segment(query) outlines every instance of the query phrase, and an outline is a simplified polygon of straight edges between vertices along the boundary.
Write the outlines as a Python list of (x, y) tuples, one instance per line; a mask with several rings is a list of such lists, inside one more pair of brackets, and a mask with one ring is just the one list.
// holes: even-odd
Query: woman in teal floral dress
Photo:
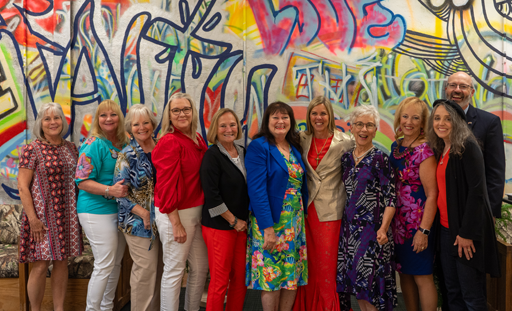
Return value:
[(299, 137), (295, 129), (295, 122), (292, 108), (283, 102), (277, 102), (270, 105), (265, 112), (260, 132), (248, 147), (246, 159), (247, 179), (251, 213), (248, 226), (247, 285), (252, 285), (253, 289), (262, 290), (262, 304), (264, 310), (274, 310), (278, 305), (280, 310), (291, 310), (298, 286), (307, 285), (306, 239), (304, 228), (305, 206), (302, 202), (307, 202), (307, 186), (305, 180), (304, 164), (301, 157)]

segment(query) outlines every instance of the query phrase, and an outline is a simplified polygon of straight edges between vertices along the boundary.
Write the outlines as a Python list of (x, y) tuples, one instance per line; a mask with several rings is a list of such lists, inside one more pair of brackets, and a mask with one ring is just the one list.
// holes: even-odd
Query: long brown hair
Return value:
[(289, 105), (281, 101), (277, 101), (269, 105), (265, 111), (262, 119), (262, 123), (259, 132), (255, 135), (253, 139), (256, 139), (261, 137), (265, 137), (270, 144), (276, 145), (275, 139), (269, 128), (269, 121), (270, 117), (277, 112), (279, 112), (283, 114), (287, 114), (290, 118), (290, 129), (286, 135), (285, 139), (302, 154), (302, 148), (300, 144), (300, 137), (298, 132), (296, 128), (296, 123), (293, 110)]

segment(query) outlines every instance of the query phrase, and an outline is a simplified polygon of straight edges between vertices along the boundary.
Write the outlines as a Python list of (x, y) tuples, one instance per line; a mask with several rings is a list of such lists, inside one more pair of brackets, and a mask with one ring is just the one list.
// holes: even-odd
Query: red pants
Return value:
[(234, 230), (219, 230), (202, 226), (202, 234), (208, 250), (208, 263), (211, 277), (208, 292), (207, 304), (206, 311), (222, 311), (224, 308), (224, 303), (226, 292), (229, 286), (226, 308), (225, 311), (239, 311), (243, 309), (247, 288), (245, 284), (246, 254), (247, 233)]

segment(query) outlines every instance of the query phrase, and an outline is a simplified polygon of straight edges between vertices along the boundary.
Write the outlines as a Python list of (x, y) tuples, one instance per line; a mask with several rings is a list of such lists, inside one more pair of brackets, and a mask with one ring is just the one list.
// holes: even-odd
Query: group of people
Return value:
[[(282, 101), (269, 104), (262, 117), (260, 129), (246, 149), (234, 142), (242, 137), (242, 128), (236, 112), (224, 107), (214, 115), (206, 138), (211, 148), (197, 131), (199, 115), (192, 97), (183, 93), (173, 94), (164, 110), (159, 141), (152, 136), (158, 125), (153, 113), (141, 103), (130, 107), (125, 119), (118, 105), (110, 100), (103, 101), (97, 109), (89, 138), (77, 149), (74, 144), (62, 139), (69, 130), (62, 110), (56, 103), (42, 105), (34, 126), (35, 140), (20, 153), (19, 188), (24, 211), (21, 225), (20, 262), (34, 262), (27, 288), (33, 310), (39, 310), (43, 298), (46, 272), (53, 260), (52, 283), (54, 310), (63, 310), (67, 276), (67, 257), (79, 256), (83, 248), (82, 228), (89, 240), (95, 261), (87, 295), (86, 310), (111, 310), (126, 243), (134, 263), (130, 277), (132, 310), (178, 310), (182, 278), (188, 262), (185, 310), (198, 310), (208, 272), (210, 277), (206, 310), (243, 310), (247, 286), (260, 291), (263, 310), (351, 310), (351, 296), (355, 296), (361, 310), (392, 310), (397, 304), (395, 272), (399, 273), (407, 310), (437, 310), (437, 292), (433, 276), (434, 261), (440, 261), (446, 308), (450, 310), (486, 310), (485, 274), (500, 275), (492, 216), (499, 217), (497, 194), (502, 195), (504, 182), (504, 146), (477, 135), (476, 124), (486, 136), (501, 135), (500, 119), (469, 105), (473, 90), (471, 77), (462, 72), (449, 77), (446, 88), (447, 99), (435, 100), (431, 113), (425, 102), (415, 97), (405, 98), (396, 109), (394, 122), (395, 140), (389, 156), (373, 144), (380, 122), (379, 112), (373, 106), (359, 105), (350, 114), (351, 136), (336, 128), (333, 109), (329, 99), (322, 96), (315, 97), (307, 107), (306, 132), (297, 132), (293, 109)], [(157, 271), (160, 246), (164, 266), (161, 277)]]

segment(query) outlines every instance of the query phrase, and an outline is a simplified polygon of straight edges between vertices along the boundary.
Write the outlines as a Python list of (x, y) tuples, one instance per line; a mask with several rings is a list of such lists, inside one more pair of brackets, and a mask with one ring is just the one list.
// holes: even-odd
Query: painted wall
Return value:
[[(371, 103), (379, 108), (382, 118), (376, 141), (380, 148), (389, 149), (393, 140), (392, 125), (395, 107), (407, 96), (418, 96), (430, 104), (443, 96), (443, 84), (449, 74), (462, 69), (472, 73), (477, 84), (472, 104), (502, 117), (507, 158), (512, 154), (512, 75), (512, 18), (510, 0), (248, 0), (72, 0), (2, 0), (0, 4), (0, 187), (0, 203), (19, 203), (16, 188), (16, 181), (19, 149), (31, 139), (30, 129), (41, 105), (53, 101), (60, 103), (71, 126), (67, 137), (77, 143), (88, 134), (94, 111), (101, 100), (109, 98), (117, 101), (125, 112), (133, 104), (144, 103), (160, 118), (168, 97), (178, 91), (191, 93), (201, 113), (201, 132), (206, 135), (212, 115), (221, 107), (234, 108), (242, 119), (246, 142), (257, 130), (260, 116), (267, 105), (277, 99), (293, 105), (299, 119), (304, 120), (307, 104), (316, 95), (327, 95), (335, 105), (338, 126), (348, 132), (348, 126), (344, 120), (353, 106)], [(508, 169), (506, 176), (510, 183), (512, 170)]]

